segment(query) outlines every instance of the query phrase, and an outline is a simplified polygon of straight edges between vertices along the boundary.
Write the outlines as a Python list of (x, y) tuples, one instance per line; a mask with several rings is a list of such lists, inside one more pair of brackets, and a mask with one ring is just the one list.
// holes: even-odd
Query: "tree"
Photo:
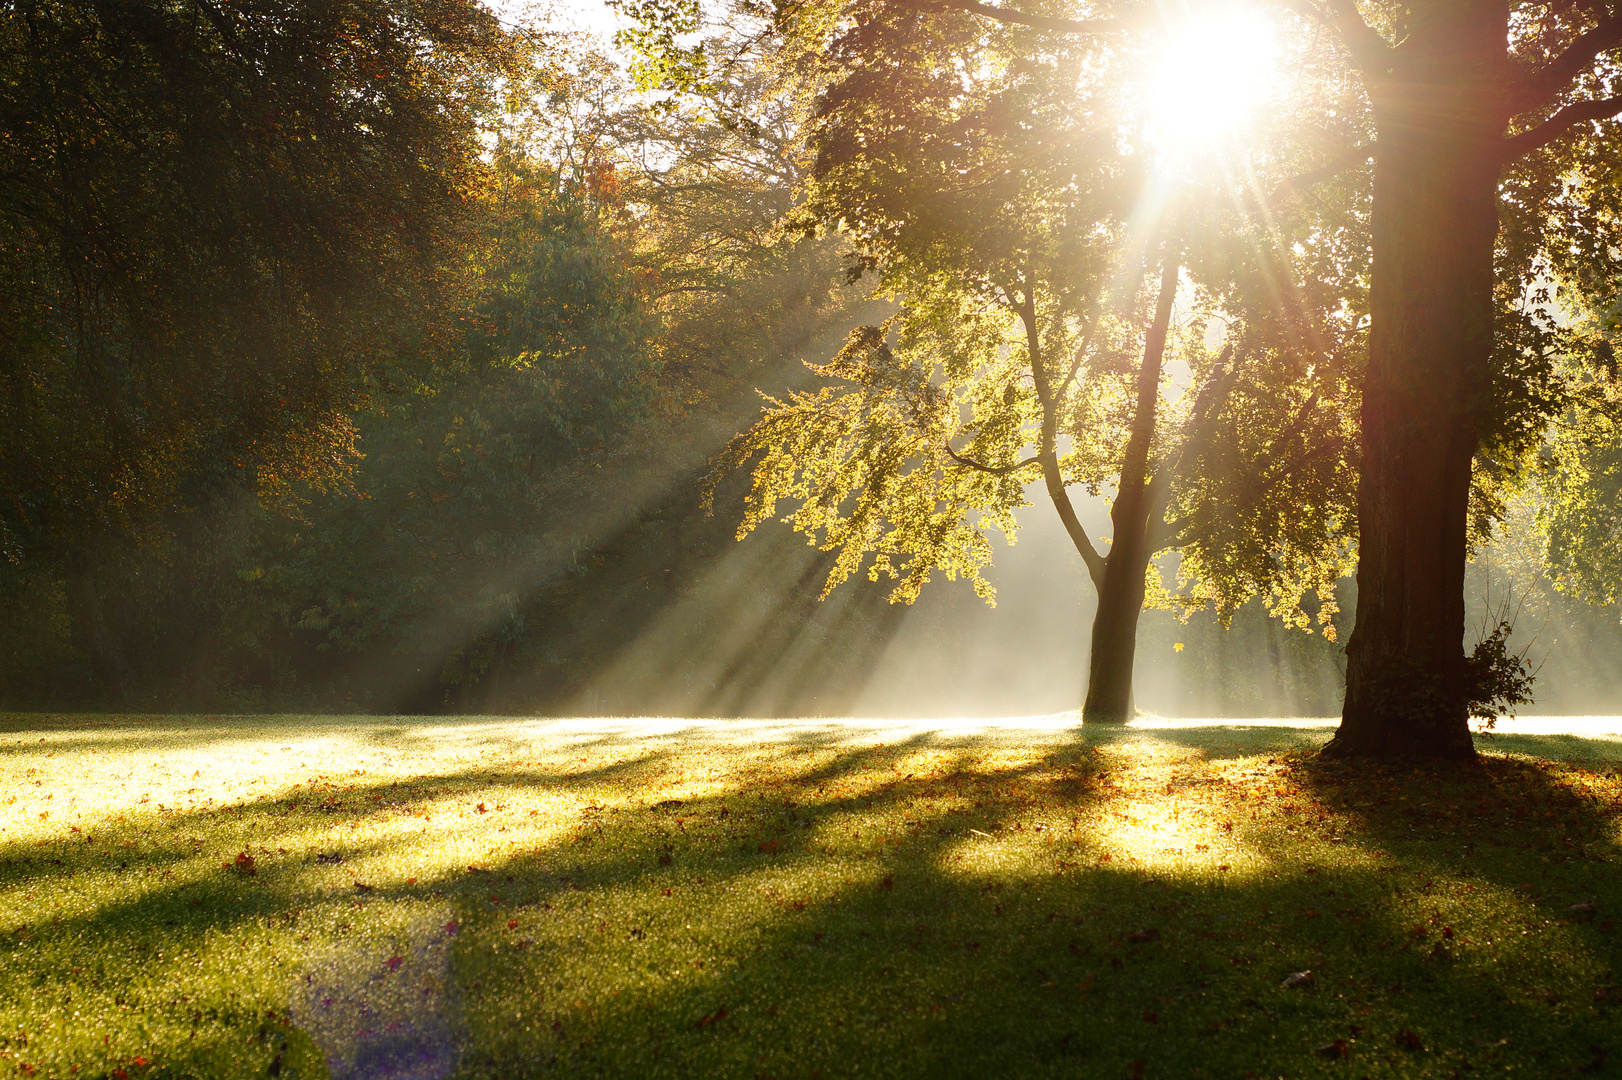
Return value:
[[(393, 391), (360, 417), (358, 447), (363, 455), (348, 490), (317, 497), (300, 521), (271, 534), (251, 575), (262, 595), (238, 631), (269, 638), (278, 619), (308, 634), (352, 672), (353, 690), (386, 707), (470, 708), (474, 686), (491, 670), (497, 682), (511, 652), (525, 641), (537, 594), (557, 565), (577, 558), (584, 493), (603, 495), (594, 473), (648, 416), (658, 390), (647, 289), (613, 223), (617, 201), (610, 172), (599, 165), (571, 178), (539, 162), (503, 155), (486, 197), (488, 241), (477, 255), (476, 298), (465, 318), (466, 338), (422, 371), (399, 370)], [(366, 670), (374, 662), (388, 668), (386, 680)]]
[(743, 64), (699, 98), (675, 108), (635, 102), (604, 57), (561, 53), (508, 95), (511, 107), (494, 130), (491, 176), (478, 190), (479, 239), (467, 247), (469, 303), (439, 316), (468, 330), (427, 362), (396, 364), (357, 419), (359, 460), (346, 490), (312, 494), (300, 520), (267, 525), (249, 572), (253, 589), (232, 618), (234, 636), (293, 668), (292, 690), (244, 662), (238, 677), (263, 694), (385, 709), (469, 710), (554, 706), (584, 691), (730, 537), (695, 519), (693, 483), (712, 449), (741, 426), (740, 387), (763, 376), (778, 379), (787, 354), (840, 308), (840, 263), (830, 244), (774, 244), (795, 165), (782, 129), (803, 104), (792, 73), (763, 73)]
[(422, 315), (454, 279), (447, 266), (463, 235), (469, 178), (480, 170), (477, 117), (518, 51), (493, 18), (472, 0), (273, 2), (34, 0), (0, 8), (0, 476), (0, 546), (7, 558), (67, 581), (76, 628), (110, 696), (128, 702), (135, 690), (130, 667), (100, 608), (108, 586), (96, 569), (128, 545), (157, 543), (177, 512), (203, 510), (192, 499), (246, 487), (268, 502), (286, 502), (296, 485), (336, 483), (351, 459), (351, 412), (385, 358), (419, 348), (432, 328)]
[[(1301, 602), (1315, 590), (1320, 624), (1334, 612), (1332, 584), (1343, 566), (1351, 490), (1346, 466), (1344, 350), (1316, 354), (1282, 345), (1289, 319), (1235, 327), (1221, 353), (1203, 348), (1203, 318), (1176, 333), (1171, 316), (1183, 277), (1185, 246), (1198, 247), (1202, 209), (1191, 193), (1163, 211), (1145, 235), (1130, 226), (1132, 215), (1163, 186), (1115, 135), (1132, 117), (1095, 84), (1099, 55), (1082, 45), (1028, 50), (1019, 32), (987, 32), (959, 15), (910, 14), (896, 19), (859, 18), (829, 51), (839, 76), (824, 93), (809, 135), (817, 156), (802, 218), (844, 231), (857, 245), (857, 271), (873, 270), (902, 310), (884, 325), (858, 328), (841, 355), (815, 371), (837, 385), (771, 402), (764, 419), (734, 443), (722, 465), (757, 459), (745, 533), (773, 514), (780, 498), (799, 503), (787, 519), (827, 550), (839, 550), (826, 589), (860, 571), (897, 580), (892, 599), (910, 602), (935, 572), (966, 577), (989, 599), (990, 529), (1013, 536), (1027, 483), (1042, 482), (1098, 593), (1084, 719), (1114, 724), (1129, 719), (1136, 628), (1155, 554), (1179, 548), (1197, 600), (1215, 600), (1225, 614), (1257, 591), (1297, 626), (1310, 622)], [(1114, 492), (1112, 544), (1103, 552), (1086, 533), (1068, 493), (1074, 485)], [(1192, 385), (1178, 395), (1166, 370), (1168, 339), (1188, 366)]]
[[(1301, 33), (1327, 32), (1363, 93), (1338, 126), (1370, 136), (1329, 148), (1310, 169), (1276, 193), (1301, 192), (1354, 168), (1367, 177), (1371, 199), (1368, 360), (1362, 386), (1357, 617), (1350, 642), (1343, 723), (1326, 752), (1345, 755), (1470, 757), (1469, 700), (1478, 679), (1464, 653), (1463, 577), (1472, 537), (1472, 493), (1482, 494), (1479, 451), (1521, 449), (1559, 405), (1541, 351), (1555, 336), (1522, 301), (1538, 275), (1537, 255), (1555, 265), (1605, 249), (1610, 227), (1582, 209), (1584, 199), (1614, 168), (1607, 121), (1622, 112), (1616, 75), (1622, 11), (1599, 0), (1425, 0), (1403, 3), (1343, 0), (1279, 0), (1271, 5)], [(1169, 33), (1165, 22), (1129, 6), (1083, 20), (965, 0), (892, 0), (880, 17), (904, 20), (921, 10), (958, 10), (997, 24), (1028, 27), (1030, 48), (1063, 37), (1129, 42)], [(777, 19), (792, 30), (838, 19), (833, 9), (818, 23), (788, 4)], [(1514, 219), (1520, 235), (1504, 236), (1500, 219)]]

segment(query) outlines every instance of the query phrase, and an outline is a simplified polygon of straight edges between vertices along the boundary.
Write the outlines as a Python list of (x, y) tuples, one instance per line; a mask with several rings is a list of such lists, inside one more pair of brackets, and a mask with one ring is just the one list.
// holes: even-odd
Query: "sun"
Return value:
[(1276, 100), (1279, 91), (1281, 45), (1278, 25), (1260, 10), (1234, 5), (1220, 11), (1210, 10), (1170, 24), (1164, 42), (1155, 52), (1146, 71), (1144, 102), (1151, 136), (1173, 151), (1190, 152), (1239, 137), (1259, 119), (1270, 100)]

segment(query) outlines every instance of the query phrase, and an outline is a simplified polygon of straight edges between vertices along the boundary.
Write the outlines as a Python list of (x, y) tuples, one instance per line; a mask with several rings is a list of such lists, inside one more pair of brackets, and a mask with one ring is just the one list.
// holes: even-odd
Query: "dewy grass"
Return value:
[(1077, 732), (883, 736), (808, 724), (565, 730), (531, 721), (14, 717), (0, 725), (0, 1076), (144, 1078), (291, 1076), (936, 1077), (1551, 1076), (1622, 1071), (1617, 960), (1619, 774), (1614, 743), (1557, 741), (1559, 760), (1540, 758), (1537, 739), (1490, 743), (1479, 767), (1396, 770), (1338, 768), (1310, 756), (1324, 732), (1212, 729), (1090, 737)]

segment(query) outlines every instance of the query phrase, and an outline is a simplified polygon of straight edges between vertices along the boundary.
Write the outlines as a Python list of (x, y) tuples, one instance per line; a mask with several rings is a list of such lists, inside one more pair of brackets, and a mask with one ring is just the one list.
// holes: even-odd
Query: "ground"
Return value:
[(10, 716), (0, 723), (0, 1077), (850, 1077), (1549, 1076), (1622, 1073), (1622, 953), (1612, 921), (1622, 908), (1622, 743), (1601, 739), (1488, 737), (1477, 767), (1354, 769), (1314, 758), (1326, 729), (1205, 727), (1096, 733), (1073, 728), (896, 730), (828, 722), (655, 723), (467, 719)]

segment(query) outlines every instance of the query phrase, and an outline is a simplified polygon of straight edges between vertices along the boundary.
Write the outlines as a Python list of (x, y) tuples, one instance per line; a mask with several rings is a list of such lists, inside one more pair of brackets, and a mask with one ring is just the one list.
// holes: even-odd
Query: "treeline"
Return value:
[[(875, 298), (872, 253), (804, 209), (814, 165), (804, 137), (829, 71), (802, 41), (723, 27), (725, 69), (669, 95), (639, 93), (590, 43), (502, 23), (472, 0), (103, 4), (86, 1), (7, 5), (0, 26), (0, 706), (18, 709), (841, 713), (854, 705), (904, 617), (887, 582), (858, 575), (823, 599), (839, 558), (772, 522), (740, 546), (751, 476), (716, 467), (724, 449), (761, 415), (761, 391), (782, 401), (817, 384), (802, 361), (829, 361), (854, 325), (882, 323), (907, 297)], [(1342, 667), (1339, 647), (1304, 621), (1286, 627), (1253, 603), (1234, 612), (1158, 614), (1144, 623), (1146, 662), (1180, 670), (1187, 712), (1332, 712)], [(1525, 536), (1575, 537), (1563, 570), (1545, 573), (1544, 539), (1518, 540), (1513, 596), (1532, 596), (1536, 617), (1588, 642), (1579, 665), (1547, 667), (1574, 702), (1615, 682), (1617, 575), (1581, 553), (1604, 548), (1608, 516), (1563, 496)], [(1603, 494), (1622, 474), (1604, 436), (1549, 444), (1546, 488)], [(1343, 579), (1320, 625), (1347, 626), (1353, 593)], [(911, 293), (950, 296), (956, 280), (919, 274)], [(944, 648), (977, 648), (943, 623)], [(1059, 573), (1087, 573), (1071, 553)]]
[(5, 73), (3, 350), (4, 509), (0, 511), (0, 697), (11, 707), (526, 709), (573, 694), (732, 538), (735, 520), (701, 513), (698, 490), (710, 455), (759, 408), (754, 386), (783, 387), (807, 349), (863, 297), (846, 286), (834, 241), (784, 242), (779, 227), (797, 179), (794, 134), (810, 85), (792, 63), (745, 56), (730, 83), (676, 105), (636, 105), (613, 65), (576, 41), (501, 24), (475, 3), (402, 4), (385, 1), (312, 5), (39, 4), (8, 7), (0, 27)]

